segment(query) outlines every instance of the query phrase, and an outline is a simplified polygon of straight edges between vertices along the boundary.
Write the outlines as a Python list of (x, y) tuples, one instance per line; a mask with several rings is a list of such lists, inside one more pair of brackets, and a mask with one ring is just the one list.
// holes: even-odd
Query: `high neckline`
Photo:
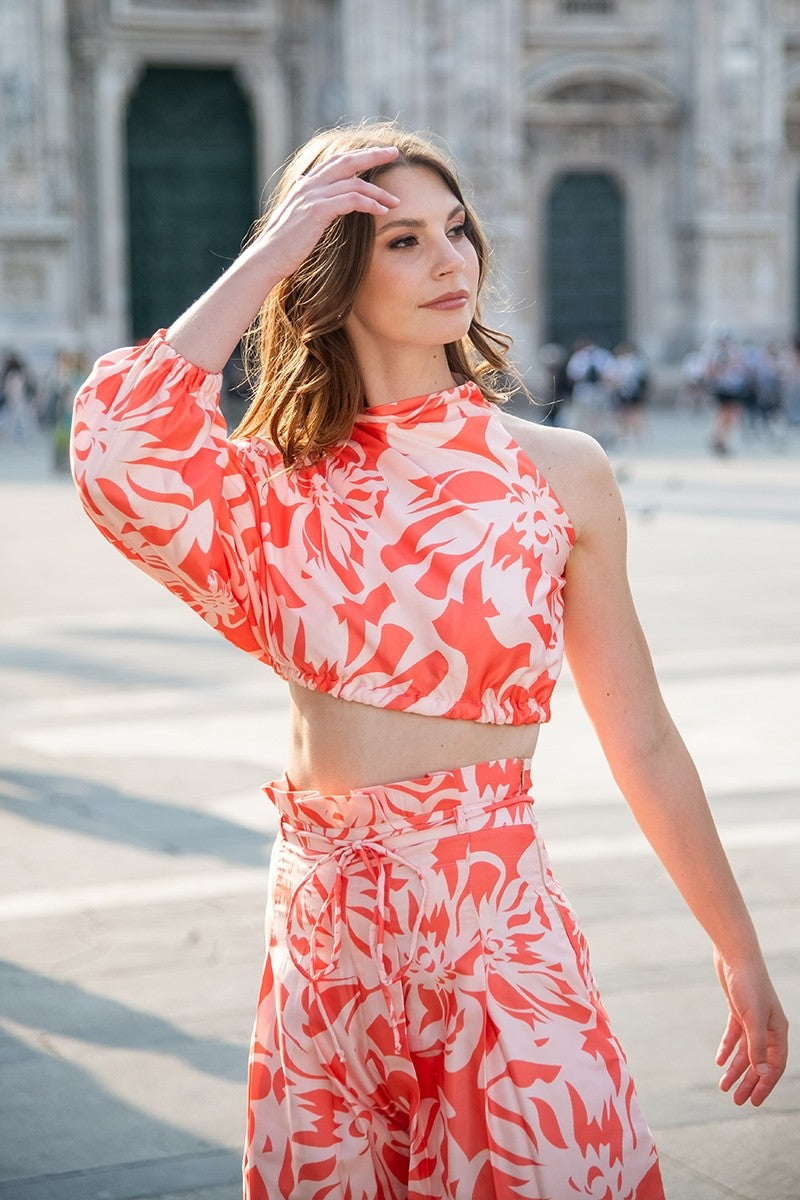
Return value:
[(467, 380), (450, 388), (430, 393), (409, 397), (393, 402), (367, 407), (357, 417), (358, 421), (405, 419), (422, 416), (424, 414), (432, 415), (439, 410), (445, 409), (455, 403), (466, 401), (483, 402), (484, 398), (479, 386), (471, 380)]

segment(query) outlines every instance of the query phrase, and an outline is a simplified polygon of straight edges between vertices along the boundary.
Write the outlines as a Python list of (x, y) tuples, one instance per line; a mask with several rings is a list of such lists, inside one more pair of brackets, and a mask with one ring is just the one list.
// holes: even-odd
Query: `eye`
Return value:
[(389, 243), (389, 249), (401, 249), (410, 247), (416, 244), (417, 240), (415, 235), (408, 234), (394, 240)]
[(464, 221), (457, 225), (452, 227), (448, 231), (448, 235), (454, 240), (459, 240), (466, 235), (466, 222)]

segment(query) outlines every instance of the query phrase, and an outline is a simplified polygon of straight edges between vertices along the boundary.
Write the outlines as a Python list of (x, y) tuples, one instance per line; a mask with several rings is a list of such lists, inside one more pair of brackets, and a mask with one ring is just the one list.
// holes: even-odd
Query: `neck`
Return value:
[(367, 407), (389, 404), (414, 396), (425, 395), (454, 387), (454, 379), (446, 358), (444, 346), (388, 355), (357, 354)]

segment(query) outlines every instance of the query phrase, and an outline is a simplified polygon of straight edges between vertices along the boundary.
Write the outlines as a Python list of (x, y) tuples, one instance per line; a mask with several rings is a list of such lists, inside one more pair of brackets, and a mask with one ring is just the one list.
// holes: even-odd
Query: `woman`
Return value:
[[(621, 788), (647, 835), (710, 937), (731, 1013), (717, 1059), (737, 1103), (762, 1103), (785, 1067), (787, 1026), (688, 755), (664, 707), (626, 584), (624, 514), (607, 460), (591, 438), (511, 418), (494, 405), (491, 369), (506, 370), (506, 342), (480, 322), (478, 299), (486, 268), (486, 245), (450, 165), (428, 142), (389, 124), (320, 134), (291, 161), (249, 247), (203, 298), (145, 347), (101, 358), (77, 399), (73, 468), (85, 507), (107, 537), (241, 647), (271, 664), (289, 683), (293, 722), (286, 777), (264, 788), (281, 817), (270, 873), (267, 955), (251, 1053), (245, 1197), (331, 1198), (663, 1197), (656, 1152), (590, 972), (585, 944), (537, 836), (530, 791), (530, 760), (566, 646), (574, 676)], [(257, 314), (254, 336), (262, 367), (255, 398), (235, 441), (228, 441), (217, 411), (219, 371)]]

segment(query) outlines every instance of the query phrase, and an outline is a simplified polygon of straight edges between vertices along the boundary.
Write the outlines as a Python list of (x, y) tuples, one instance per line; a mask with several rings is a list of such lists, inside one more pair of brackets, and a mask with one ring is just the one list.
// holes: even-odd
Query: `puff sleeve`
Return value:
[(271, 464), (263, 446), (255, 455), (248, 442), (230, 442), (218, 404), (221, 378), (188, 362), (167, 344), (162, 330), (144, 346), (118, 350), (99, 359), (74, 401), (71, 454), (73, 476), (84, 508), (101, 533), (131, 561), (169, 589), (235, 645), (269, 663), (265, 554), (268, 521), (262, 502), (265, 470), (283, 468), (275, 448)]

